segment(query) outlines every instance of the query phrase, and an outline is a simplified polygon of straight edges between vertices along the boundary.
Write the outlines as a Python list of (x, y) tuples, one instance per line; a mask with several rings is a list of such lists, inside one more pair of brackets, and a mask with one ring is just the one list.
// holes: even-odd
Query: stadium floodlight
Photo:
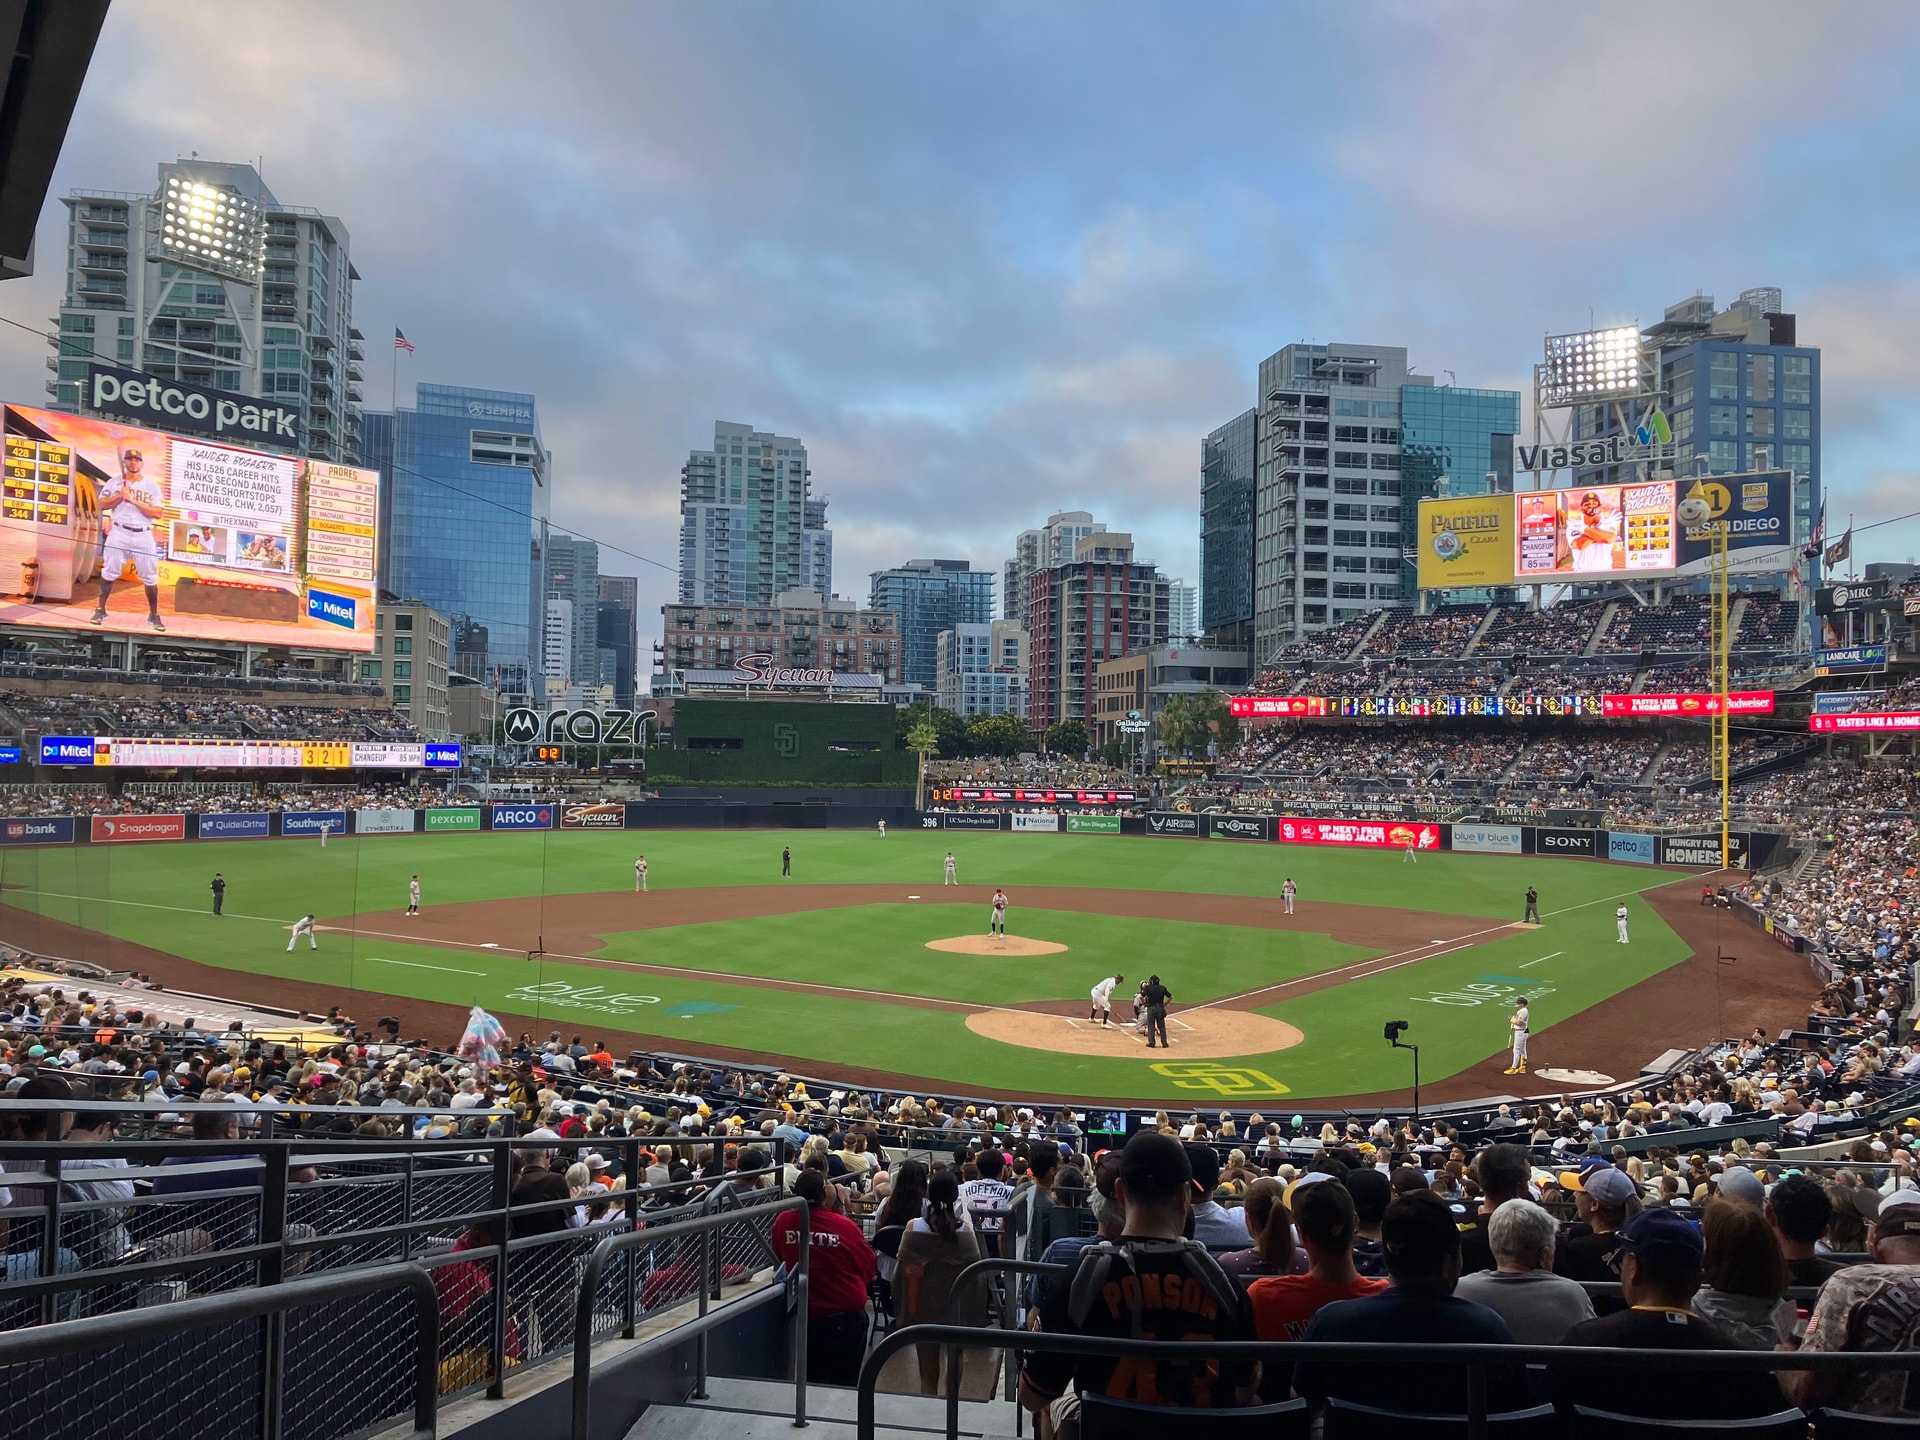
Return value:
[(1544, 362), (1540, 372), (1541, 402), (1547, 406), (1573, 405), (1634, 396), (1642, 391), (1641, 341), (1637, 325), (1546, 337)]
[(158, 248), (162, 255), (193, 268), (251, 283), (259, 281), (263, 265), (264, 225), (259, 203), (207, 182), (170, 175), (157, 199), (158, 215)]

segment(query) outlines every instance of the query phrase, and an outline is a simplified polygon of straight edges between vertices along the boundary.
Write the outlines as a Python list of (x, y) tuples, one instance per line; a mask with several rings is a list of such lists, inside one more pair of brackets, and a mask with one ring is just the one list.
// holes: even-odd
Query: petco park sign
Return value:
[(140, 373), (96, 364), (89, 366), (87, 385), (88, 408), (97, 413), (162, 428), (218, 438), (295, 444), (299, 441), (299, 408), (156, 378)]

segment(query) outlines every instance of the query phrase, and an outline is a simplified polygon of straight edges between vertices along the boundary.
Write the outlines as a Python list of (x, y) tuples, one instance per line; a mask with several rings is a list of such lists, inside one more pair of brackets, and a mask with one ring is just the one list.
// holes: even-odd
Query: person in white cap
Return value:
[(1628, 918), (1629, 912), (1623, 901), (1616, 909), (1615, 914), (1618, 938), (1617, 943), (1625, 944), (1629, 943)]

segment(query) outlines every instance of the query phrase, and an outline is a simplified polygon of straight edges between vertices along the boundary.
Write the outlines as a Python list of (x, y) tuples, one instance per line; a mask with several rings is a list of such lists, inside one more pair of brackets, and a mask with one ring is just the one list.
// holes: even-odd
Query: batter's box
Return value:
[(1247, 1067), (1218, 1065), (1196, 1062), (1161, 1062), (1149, 1066), (1154, 1072), (1172, 1081), (1178, 1089), (1206, 1091), (1224, 1097), (1280, 1096), (1290, 1093), (1290, 1089), (1262, 1070)]

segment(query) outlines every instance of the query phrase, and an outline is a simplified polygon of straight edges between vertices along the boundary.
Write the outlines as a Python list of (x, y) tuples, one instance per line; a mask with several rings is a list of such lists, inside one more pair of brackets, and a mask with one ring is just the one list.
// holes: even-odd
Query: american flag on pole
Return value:
[(402, 331), (396, 326), (394, 344), (396, 350), (403, 350), (410, 354), (414, 354), (415, 348), (413, 343), (407, 339)]

